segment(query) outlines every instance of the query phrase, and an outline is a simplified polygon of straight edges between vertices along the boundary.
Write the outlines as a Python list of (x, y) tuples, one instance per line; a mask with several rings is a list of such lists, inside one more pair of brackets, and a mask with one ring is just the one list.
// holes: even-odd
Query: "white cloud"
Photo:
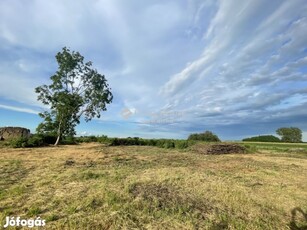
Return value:
[(14, 111), (28, 113), (32, 114), (36, 114), (36, 115), (40, 112), (32, 109), (27, 108), (23, 108), (19, 107), (4, 105), (0, 104), (0, 108), (3, 109)]
[[(5, 1), (0, 1), (0, 51), (6, 51), (0, 53), (0, 95), (2, 99), (16, 101), (31, 105), (37, 105), (34, 88), (43, 83), (48, 83), (48, 77), (56, 71), (55, 54), (64, 46), (69, 46), (74, 50), (78, 50), (88, 60), (92, 60), (99, 71), (106, 74), (115, 96), (114, 101), (104, 119), (121, 119), (120, 112), (125, 108), (135, 108), (136, 112), (131, 121), (139, 122), (145, 119), (144, 114), (161, 111), (166, 108), (176, 111), (183, 111), (183, 120), (187, 123), (178, 125), (184, 130), (195, 128), (199, 122), (208, 122), (212, 124), (232, 124), (263, 117), (270, 118), (272, 113), (278, 114), (285, 108), (292, 108), (305, 102), (306, 75), (307, 45), (305, 37), (307, 33), (307, 5), (304, 0), (278, 1), (252, 0), (241, 2), (235, 0), (219, 1), (190, 0), (183, 2), (173, 0), (148, 2), (116, 0), (64, 1), (57, 0), (47, 2), (38, 0), (27, 2), (12, 0), (9, 4)], [(162, 129), (168, 134), (171, 128), (167, 126)]]

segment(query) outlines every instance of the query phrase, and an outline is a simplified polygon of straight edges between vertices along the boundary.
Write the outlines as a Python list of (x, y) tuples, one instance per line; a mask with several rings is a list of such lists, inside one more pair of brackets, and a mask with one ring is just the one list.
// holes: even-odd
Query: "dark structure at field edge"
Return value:
[(19, 138), (27, 138), (31, 136), (30, 131), (31, 130), (21, 127), (0, 127), (0, 140), (9, 140)]

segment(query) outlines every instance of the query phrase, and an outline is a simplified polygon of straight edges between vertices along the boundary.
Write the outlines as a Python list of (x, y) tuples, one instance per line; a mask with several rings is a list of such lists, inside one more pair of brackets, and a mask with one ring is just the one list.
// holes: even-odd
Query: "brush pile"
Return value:
[(202, 154), (210, 155), (229, 154), (242, 154), (247, 152), (245, 147), (238, 144), (230, 143), (221, 143), (219, 144), (197, 144), (193, 146), (192, 147), (192, 151)]

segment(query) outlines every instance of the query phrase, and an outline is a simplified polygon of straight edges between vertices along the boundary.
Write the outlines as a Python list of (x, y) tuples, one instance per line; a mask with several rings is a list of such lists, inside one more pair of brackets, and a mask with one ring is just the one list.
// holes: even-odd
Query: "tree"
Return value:
[(49, 106), (50, 110), (44, 112), (39, 114), (44, 120), (37, 128), (38, 133), (47, 133), (57, 135), (55, 145), (57, 145), (63, 136), (71, 136), (75, 135), (75, 126), (80, 123), (81, 116), (84, 116), (86, 123), (95, 117), (99, 118), (101, 111), (106, 111), (106, 105), (112, 102), (113, 97), (104, 75), (99, 74), (96, 69), (92, 69), (92, 62), (88, 62), (84, 63), (84, 58), (79, 52), (71, 51), (68, 48), (64, 47), (61, 52), (57, 53), (56, 58), (58, 65), (58, 69), (54, 75), (50, 77), (52, 83), (49, 85), (43, 85), (35, 88), (35, 92), (38, 93), (38, 100), (44, 104)]
[(294, 127), (285, 128), (287, 127), (283, 127), (278, 129), (277, 128), (276, 132), (280, 137), (281, 135), (281, 141), (286, 142), (294, 142), (292, 143), (298, 142), (302, 142), (302, 133), (301, 129)]
[(188, 140), (197, 140), (211, 142), (220, 142), (220, 140), (217, 135), (216, 135), (210, 131), (206, 131), (203, 133), (197, 133), (191, 134), (188, 138)]

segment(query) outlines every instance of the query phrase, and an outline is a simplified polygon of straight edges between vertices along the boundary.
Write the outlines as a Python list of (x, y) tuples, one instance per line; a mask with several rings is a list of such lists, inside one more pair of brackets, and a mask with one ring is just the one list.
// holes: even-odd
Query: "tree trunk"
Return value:
[(63, 122), (60, 121), (58, 129), (58, 134), (57, 139), (54, 145), (55, 146), (57, 146), (59, 143), (62, 135), (61, 130), (61, 123)]
[(55, 146), (57, 146), (59, 143), (61, 135), (58, 135), (57, 139), (54, 145)]

